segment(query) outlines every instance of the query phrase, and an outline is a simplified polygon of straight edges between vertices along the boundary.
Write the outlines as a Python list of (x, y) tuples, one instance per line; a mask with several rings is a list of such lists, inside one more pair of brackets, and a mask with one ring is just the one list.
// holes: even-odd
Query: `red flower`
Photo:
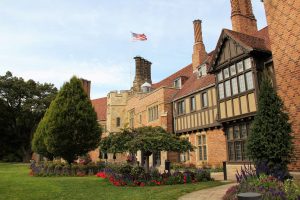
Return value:
[(140, 185), (142, 187), (146, 186), (145, 185), (145, 183), (141, 182)]

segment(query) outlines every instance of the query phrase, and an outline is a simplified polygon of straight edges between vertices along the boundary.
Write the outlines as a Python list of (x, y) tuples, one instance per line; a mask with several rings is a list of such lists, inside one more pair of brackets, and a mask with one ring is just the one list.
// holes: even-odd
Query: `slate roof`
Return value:
[(250, 50), (267, 51), (271, 51), (269, 40), (267, 27), (259, 31), (255, 34), (253, 36), (241, 33), (226, 29), (223, 29), (223, 31), (233, 39), (240, 43), (241, 45)]
[(190, 64), (180, 70), (171, 75), (167, 77), (161, 81), (157, 83), (152, 84), (152, 88), (155, 89), (162, 87), (173, 87), (174, 81), (175, 80), (180, 77), (184, 77), (189, 78), (192, 74), (193, 73), (192, 64)]

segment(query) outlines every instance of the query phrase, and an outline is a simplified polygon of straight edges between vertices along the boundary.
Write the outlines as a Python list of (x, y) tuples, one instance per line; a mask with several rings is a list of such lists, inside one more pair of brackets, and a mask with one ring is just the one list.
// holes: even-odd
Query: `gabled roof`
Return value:
[[(268, 27), (266, 27), (253, 34), (254, 35), (249, 35), (230, 30), (226, 29), (223, 29), (219, 38), (218, 42), (216, 46), (214, 55), (212, 57), (211, 61), (211, 65), (212, 67), (215, 63), (217, 59), (221, 49), (222, 45), (225, 40), (225, 39), (229, 38), (235, 41), (236, 42), (243, 48), (248, 52), (257, 51), (268, 53), (272, 54), (271, 53), (270, 43), (268, 31)], [(214, 69), (210, 69), (211, 72)]]
[(105, 98), (100, 98), (92, 100), (91, 101), (92, 104), (96, 113), (97, 113), (97, 117), (98, 121), (104, 121), (106, 120), (107, 108), (107, 97), (103, 97)]
[(226, 29), (224, 29), (225, 33), (234, 40), (236, 41), (245, 48), (251, 51), (254, 50), (270, 52), (271, 50), (266, 42), (267, 41), (263, 38), (269, 37), (267, 35), (263, 35), (267, 32), (257, 32), (254, 36), (248, 35), (230, 30)]
[(152, 88), (155, 89), (162, 87), (173, 87), (174, 82), (177, 78), (182, 77), (184, 77), (189, 78), (193, 73), (192, 64), (189, 64), (189, 65), (185, 67), (171, 75), (159, 82), (152, 85)]

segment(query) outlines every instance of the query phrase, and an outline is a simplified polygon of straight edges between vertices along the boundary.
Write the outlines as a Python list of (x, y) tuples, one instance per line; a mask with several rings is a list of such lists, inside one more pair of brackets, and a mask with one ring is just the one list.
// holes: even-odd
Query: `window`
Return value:
[(251, 72), (247, 72), (246, 75), (247, 89), (249, 90), (254, 88), (253, 79), (252, 72), (250, 71)]
[(185, 113), (185, 105), (184, 101), (184, 100), (177, 103), (177, 109), (178, 107), (177, 111), (177, 114), (181, 114)]
[(244, 62), (245, 70), (250, 69), (252, 65), (251, 62), (251, 58), (248, 58), (244, 60)]
[(206, 140), (206, 136), (204, 133), (203, 135), (199, 135), (198, 138), (198, 147), (199, 157), (198, 157), (200, 161), (207, 160), (207, 153)]
[(227, 127), (225, 130), (227, 141), (227, 145), (228, 157), (229, 161), (244, 161), (248, 159), (245, 154), (246, 150), (245, 151), (246, 146), (245, 144), (249, 130), (249, 123), (240, 123), (242, 124), (238, 124), (231, 126)]
[(194, 96), (190, 98), (190, 110), (193, 111), (197, 108), (196, 107), (195, 97)]
[(217, 76), (218, 77), (218, 81), (222, 81), (223, 80), (223, 76), (222, 71), (220, 71)]
[(203, 93), (202, 94), (202, 107), (207, 107), (208, 105), (207, 92)]
[(231, 95), (231, 89), (230, 84), (230, 80), (227, 80), (225, 83), (225, 87), (226, 97), (232, 96)]
[(246, 124), (242, 124), (241, 127), (241, 138), (247, 138), (247, 128)]
[(119, 127), (121, 126), (121, 121), (120, 117), (117, 117), (116, 120), (116, 126)]
[(153, 106), (149, 108), (148, 109), (148, 121), (151, 122), (149, 121), (153, 121), (157, 119), (158, 119), (158, 105), (154, 106)]
[(188, 152), (184, 152), (180, 154), (180, 162), (184, 162), (189, 161), (190, 154), (189, 151)]
[(236, 69), (235, 65), (231, 65), (233, 66), (230, 66), (230, 72), (231, 76), (235, 75), (236, 73)]
[(130, 128), (134, 128), (134, 110), (132, 110), (131, 112), (130, 110), (129, 117), (129, 124)]
[(238, 94), (238, 87), (237, 82), (237, 78), (236, 77), (231, 80), (232, 88), (232, 94), (234, 95)]
[(233, 133), (234, 139), (236, 139), (240, 137), (239, 134), (239, 126), (234, 126), (233, 129)]
[(246, 89), (245, 84), (245, 80), (244, 75), (245, 74), (241, 75), (238, 77), (239, 83), (240, 92), (244, 92)]
[(161, 164), (161, 156), (160, 152), (154, 152), (153, 155), (153, 166), (160, 166)]
[(237, 69), (238, 73), (244, 72), (243, 71), (243, 61), (242, 61), (238, 63), (237, 64)]
[(224, 87), (223, 83), (221, 83), (218, 85), (219, 89), (218, 87), (219, 93), (219, 98), (222, 99), (224, 98)]
[(207, 75), (207, 68), (205, 63), (204, 65), (200, 66), (198, 70), (199, 76), (200, 77)]
[(179, 78), (175, 80), (174, 83), (174, 87), (177, 88), (181, 88), (181, 78)]
[(228, 78), (229, 76), (229, 70), (230, 69), (226, 68), (223, 70), (224, 74), (224, 79)]
[(219, 99), (227, 98), (237, 94), (245, 92), (245, 91), (254, 89), (254, 80), (252, 71), (250, 70), (252, 65), (252, 58), (248, 58), (246, 59), (241, 61), (226, 68), (222, 71), (217, 74), (218, 80), (218, 87)]
[[(185, 162), (190, 160), (190, 152), (188, 151), (186, 152), (182, 152), (180, 155), (180, 160), (181, 162)], [(188, 140), (189, 142), (189, 138), (185, 137), (180, 138), (183, 140)]]

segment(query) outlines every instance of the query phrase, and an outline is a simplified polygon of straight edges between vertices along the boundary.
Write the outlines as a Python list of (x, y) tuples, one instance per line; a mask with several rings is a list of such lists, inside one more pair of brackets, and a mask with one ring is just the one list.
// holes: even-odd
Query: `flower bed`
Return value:
[(241, 173), (236, 174), (238, 184), (228, 189), (226, 193), (223, 197), (223, 200), (237, 200), (237, 194), (247, 192), (254, 192), (262, 194), (264, 200), (295, 200), (300, 199), (300, 191), (297, 185), (290, 179), (288, 179), (283, 182), (278, 179), (274, 177), (263, 174), (257, 175), (254, 169), (249, 168), (241, 169)]
[(138, 166), (122, 165), (117, 170), (110, 167), (109, 166), (105, 168), (100, 172), (98, 172), (95, 176), (109, 180), (113, 185), (118, 186), (150, 186), (169, 185), (180, 184), (193, 183), (207, 181), (211, 181), (212, 179), (209, 171), (200, 169), (194, 172), (188, 171), (181, 172), (177, 171), (171, 174), (167, 173), (159, 173), (157, 169), (151, 169), (149, 173), (145, 173), (144, 168)]

